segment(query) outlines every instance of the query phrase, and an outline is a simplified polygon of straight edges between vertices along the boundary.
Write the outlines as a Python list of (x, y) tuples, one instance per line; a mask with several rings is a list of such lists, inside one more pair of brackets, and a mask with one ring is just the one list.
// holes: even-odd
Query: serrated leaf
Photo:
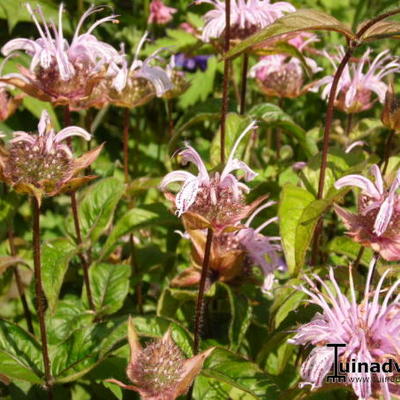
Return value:
[(271, 378), (267, 375), (255, 364), (227, 350), (217, 347), (205, 362), (201, 375), (204, 377), (210, 378), (222, 383), (230, 386), (250, 395), (256, 399), (267, 400), (277, 398), (278, 390)]
[(15, 324), (4, 320), (0, 320), (0, 373), (12, 379), (18, 379), (37, 384), (42, 384), (43, 368), (43, 364), (40, 345), (33, 336)]
[(88, 238), (95, 243), (102, 233), (107, 229), (111, 222), (116, 207), (124, 192), (124, 183), (117, 179), (118, 178), (110, 177), (98, 181), (85, 190), (79, 204), (79, 214), (82, 234), (84, 238)]
[(295, 274), (298, 270), (296, 262), (297, 245), (296, 241), (297, 237), (297, 228), (302, 217), (302, 215), (306, 207), (311, 204), (311, 202), (315, 200), (314, 196), (306, 190), (288, 183), (283, 188), (281, 193), (278, 212), (280, 231), (286, 262), (290, 273)]
[(44, 243), (41, 248), (42, 254), (42, 279), (43, 287), (49, 307), (49, 312), (54, 313), (57, 304), (59, 295), (65, 274), (68, 268), (69, 263), (71, 259), (76, 253), (76, 247), (67, 238), (60, 238), (55, 240)]
[[(111, 264), (101, 263), (90, 266), (89, 275), (91, 285), (93, 301), (96, 309), (96, 312), (100, 314), (111, 314), (119, 310), (122, 306), (129, 290), (129, 280), (131, 273), (131, 266), (124, 264)], [(86, 293), (82, 296), (85, 298)]]
[(228, 52), (225, 57), (230, 58), (234, 57), (254, 46), (260, 44), (268, 39), (274, 38), (284, 34), (303, 31), (317, 31), (321, 30), (330, 31), (335, 31), (343, 34), (349, 39), (355, 39), (354, 33), (344, 24), (339, 21), (335, 18), (319, 10), (307, 9), (301, 9), (286, 15), (280, 18), (272, 24), (269, 25), (243, 41)]
[(152, 225), (158, 225), (158, 226), (175, 224), (178, 221), (164, 208), (163, 213), (159, 213), (150, 209), (138, 208), (133, 208), (121, 217), (119, 219), (111, 231), (103, 247), (100, 259), (101, 260), (105, 259), (114, 249), (119, 239), (126, 234), (141, 228)]

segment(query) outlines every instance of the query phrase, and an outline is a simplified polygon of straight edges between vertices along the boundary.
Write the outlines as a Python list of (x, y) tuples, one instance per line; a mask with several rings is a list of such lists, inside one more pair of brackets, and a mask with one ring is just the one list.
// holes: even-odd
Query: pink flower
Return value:
[[(145, 103), (152, 99), (154, 96), (161, 97), (174, 88), (171, 78), (167, 69), (164, 69), (158, 65), (152, 65), (154, 61), (160, 61), (159, 53), (165, 49), (161, 48), (143, 61), (138, 58), (140, 53), (149, 33), (146, 32), (141, 39), (136, 49), (133, 61), (129, 67), (124, 53), (121, 63), (115, 62), (111, 63), (109, 67), (108, 75), (111, 79), (111, 88), (108, 87), (110, 102), (119, 106), (123, 106), (131, 108)], [(103, 89), (107, 92), (107, 87)]]
[[(313, 82), (304, 86), (304, 76), (303, 67), (300, 60), (294, 57), (289, 57), (283, 54), (276, 54), (262, 57), (261, 61), (252, 67), (250, 71), (250, 76), (256, 78), (259, 85), (262, 91), (269, 96), (276, 96), (282, 98), (295, 98), (307, 92), (316, 82)], [(314, 61), (310, 58), (305, 57), (306, 62), (311, 72), (316, 73), (321, 70)]]
[[(259, 86), (263, 92), (269, 96), (274, 96), (282, 98), (295, 98), (306, 92), (317, 83), (315, 81), (304, 86), (304, 74), (302, 62), (298, 58), (290, 56), (286, 54), (272, 54), (261, 58), (259, 62), (250, 69), (250, 76), (256, 79)], [(306, 32), (301, 32), (295, 35), (287, 35), (280, 38), (280, 41), (285, 40), (292, 46), (296, 47), (302, 53), (309, 44), (319, 40), (317, 36)], [(304, 59), (310, 73), (315, 74), (322, 70), (313, 59), (305, 56)], [(276, 51), (273, 46), (271, 51)], [(272, 41), (269, 45), (274, 45)]]
[(160, 187), (163, 191), (170, 184), (174, 182), (183, 182), (182, 186), (175, 198), (176, 213), (179, 217), (188, 211), (198, 214), (210, 221), (214, 221), (217, 226), (226, 224), (221, 221), (229, 220), (232, 225), (245, 216), (240, 213), (244, 209), (243, 194), (249, 191), (248, 187), (232, 174), (233, 171), (238, 170), (244, 171), (244, 177), (246, 181), (252, 180), (257, 174), (248, 167), (246, 163), (233, 157), (243, 137), (255, 127), (254, 121), (244, 130), (236, 141), (224, 168), (222, 172), (209, 175), (205, 165), (200, 156), (194, 148), (188, 145), (181, 151), (178, 154), (185, 163), (190, 162), (194, 164), (198, 170), (198, 174), (196, 175), (184, 170), (173, 171), (165, 176), (161, 183)]
[(375, 183), (368, 179), (360, 175), (349, 175), (339, 179), (334, 185), (338, 189), (348, 186), (352, 186), (360, 188), (361, 192), (358, 203), (358, 214), (353, 214), (336, 205), (335, 210), (342, 219), (349, 230), (348, 234), (361, 244), (372, 247), (376, 251), (385, 259), (389, 261), (400, 260), (400, 200), (399, 196), (396, 192), (400, 185), (400, 170), (389, 189), (385, 191), (383, 179), (379, 168), (376, 164), (371, 167), (371, 173), (375, 179)]
[(274, 282), (274, 272), (278, 269), (284, 269), (287, 267), (279, 254), (282, 250), (280, 243), (281, 239), (280, 237), (269, 237), (261, 234), (262, 230), (272, 223), (277, 221), (279, 217), (274, 217), (269, 219), (263, 223), (256, 229), (250, 227), (250, 225), (258, 213), (276, 203), (272, 201), (270, 201), (256, 209), (252, 215), (248, 219), (245, 224), (246, 228), (240, 230), (236, 233), (236, 237), (241, 246), (246, 250), (246, 254), (251, 264), (258, 266), (261, 268), (264, 274), (264, 280), (262, 288), (263, 292), (270, 293)]
[[(242, 39), (271, 24), (277, 19), (281, 17), (287, 12), (293, 12), (297, 10), (289, 2), (279, 2), (271, 4), (269, 0), (231, 0), (231, 39)], [(208, 42), (212, 39), (220, 38), (224, 34), (225, 28), (225, 1), (215, 0), (196, 0), (195, 4), (208, 3), (213, 5), (214, 9), (206, 13), (204, 17), (205, 21), (205, 25), (203, 29), (202, 38), (203, 42)]]
[[(339, 109), (347, 113), (356, 113), (370, 109), (376, 100), (371, 96), (375, 93), (379, 102), (383, 104), (388, 85), (382, 80), (386, 75), (400, 71), (400, 64), (397, 58), (392, 57), (387, 50), (381, 52), (371, 63), (369, 57), (372, 49), (368, 49), (358, 61), (352, 61), (347, 64), (339, 81), (335, 105)], [(333, 76), (327, 76), (319, 81), (314, 89), (325, 86), (322, 92), (322, 98), (327, 99), (332, 85)], [(338, 56), (332, 56), (325, 52), (326, 56), (330, 61), (336, 71), (337, 66), (337, 60), (341, 60), (344, 55), (344, 49), (341, 45), (338, 49)], [(367, 64), (368, 69), (364, 68)]]
[(153, 24), (157, 24), (162, 25), (166, 24), (172, 20), (173, 16), (178, 10), (174, 8), (168, 7), (164, 4), (162, 0), (152, 0), (150, 4), (150, 13), (148, 23)]
[[(57, 104), (66, 104), (88, 97), (91, 93), (96, 83), (104, 74), (108, 65), (112, 62), (116, 63), (122, 61), (120, 54), (110, 45), (95, 38), (92, 33), (94, 29), (104, 22), (115, 22), (115, 16), (113, 15), (100, 19), (89, 28), (86, 33), (79, 34), (85, 20), (91, 15), (103, 9), (99, 7), (92, 7), (84, 13), (77, 25), (73, 38), (70, 43), (64, 38), (62, 24), (63, 4), (59, 8), (58, 27), (53, 23), (47, 24), (41, 8), (34, 11), (28, 3), (26, 6), (38, 30), (41, 37), (35, 40), (20, 38), (11, 40), (3, 46), (2, 52), (6, 57), (21, 49), (31, 57), (30, 70), (20, 67), (21, 74), (14, 74), (6, 75), (3, 80), (43, 100), (55, 102)], [(42, 21), (42, 26), (35, 15), (38, 14)]]
[[(315, 346), (301, 368), (301, 375), (305, 384), (311, 385), (313, 389), (321, 387), (326, 376), (333, 367), (334, 357), (334, 350), (325, 345), (329, 343), (346, 345), (338, 349), (340, 360), (343, 366), (352, 361), (369, 363), (376, 362), (382, 363), (391, 359), (398, 360), (398, 354), (400, 343), (399, 329), (400, 325), (400, 296), (393, 296), (400, 283), (400, 279), (388, 289), (382, 303), (378, 302), (380, 294), (383, 290), (383, 283), (390, 270), (385, 271), (380, 280), (375, 291), (370, 288), (375, 263), (374, 259), (370, 265), (362, 302), (357, 304), (353, 280), (350, 272), (350, 299), (342, 292), (334, 276), (333, 269), (329, 271), (330, 281), (329, 287), (318, 275), (313, 275), (317, 284), (306, 278), (309, 288), (302, 286), (298, 288), (310, 297), (310, 302), (319, 306), (323, 312), (317, 312), (311, 322), (299, 327), (290, 342), (299, 345), (311, 345)], [(352, 387), (359, 399), (365, 400), (377, 396), (376, 392), (380, 390), (385, 400), (390, 400), (391, 385), (384, 379), (378, 383), (373, 381), (373, 378), (385, 378), (385, 373), (357, 372), (353, 373), (350, 368), (345, 367), (349, 378), (353, 378)]]
[(14, 138), (10, 141), (5, 154), (0, 154), (0, 179), (11, 185), (17, 192), (31, 194), (40, 200), (42, 196), (53, 196), (61, 192), (73, 190), (95, 177), (91, 176), (83, 177), (75, 176), (94, 161), (101, 150), (101, 146), (77, 159), (74, 158), (68, 145), (62, 142), (74, 135), (90, 141), (91, 136), (88, 132), (81, 128), (74, 126), (67, 127), (56, 133), (53, 128), (47, 111), (43, 111), (39, 122), (37, 135), (27, 133), (22, 131), (14, 132)]
[(144, 348), (141, 345), (137, 336), (132, 319), (130, 318), (128, 324), (128, 338), (131, 354), (129, 363), (127, 369), (127, 376), (134, 385), (128, 385), (114, 379), (108, 379), (107, 381), (116, 384), (125, 389), (138, 392), (143, 400), (174, 400), (187, 392), (193, 381), (201, 370), (205, 360), (212, 352), (214, 348), (205, 351), (189, 359), (185, 359), (181, 351), (172, 339), (170, 330), (168, 330), (162, 338), (155, 341)]

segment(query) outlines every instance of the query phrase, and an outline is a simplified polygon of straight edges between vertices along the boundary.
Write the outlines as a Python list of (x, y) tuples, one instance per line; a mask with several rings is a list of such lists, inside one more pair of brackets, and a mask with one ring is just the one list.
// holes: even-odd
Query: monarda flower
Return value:
[[(271, 24), (288, 12), (293, 12), (297, 10), (289, 2), (279, 2), (271, 4), (269, 0), (231, 0), (231, 11), (230, 20), (231, 22), (230, 31), (232, 39), (244, 39), (249, 36)], [(217, 39), (222, 37), (225, 31), (225, 1), (215, 0), (196, 0), (195, 4), (208, 3), (215, 7), (204, 15), (205, 23), (203, 28), (202, 37), (203, 42), (208, 42), (212, 39)]]
[(150, 13), (148, 23), (153, 24), (164, 25), (168, 23), (172, 20), (173, 16), (177, 11), (175, 8), (169, 7), (164, 4), (162, 0), (152, 0), (150, 4)]
[(108, 88), (101, 87), (98, 89), (108, 91), (109, 101), (116, 106), (132, 108), (143, 105), (155, 97), (162, 97), (169, 91), (174, 89), (174, 85), (167, 70), (158, 65), (152, 65), (159, 60), (158, 53), (165, 49), (160, 49), (143, 61), (139, 59), (140, 52), (147, 38), (146, 32), (138, 44), (132, 64), (129, 67), (125, 54), (120, 67), (116, 62), (110, 65), (109, 71), (112, 81)]
[[(261, 234), (262, 230), (277, 220), (277, 216), (264, 222), (256, 229), (249, 227), (258, 213), (276, 203), (271, 201), (258, 208), (248, 219), (244, 225), (238, 225), (237, 229), (229, 232), (223, 232), (213, 237), (209, 265), (208, 285), (216, 281), (226, 282), (235, 285), (239, 285), (246, 281), (257, 281), (251, 268), (256, 267), (261, 268), (263, 274), (262, 291), (270, 294), (274, 280), (274, 271), (285, 267), (280, 254), (282, 250), (280, 243), (280, 237), (271, 237)], [(202, 230), (192, 230), (188, 229), (184, 237), (190, 238), (192, 245), (192, 266), (181, 273), (172, 281), (172, 285), (181, 287), (197, 285), (200, 281), (202, 265), (206, 242), (206, 233)]]
[[(376, 362), (381, 364), (390, 360), (399, 362), (400, 338), (399, 334), (400, 322), (400, 297), (394, 295), (399, 285), (400, 281), (388, 288), (382, 302), (378, 301), (383, 288), (384, 279), (390, 270), (386, 270), (379, 281), (375, 291), (370, 287), (375, 263), (374, 259), (370, 265), (362, 302), (357, 303), (353, 281), (350, 272), (350, 299), (342, 292), (334, 276), (333, 269), (329, 271), (330, 280), (329, 285), (318, 276), (314, 274), (315, 282), (306, 277), (309, 288), (302, 286), (298, 288), (310, 297), (310, 302), (320, 307), (322, 311), (316, 313), (312, 321), (299, 327), (290, 342), (299, 345), (311, 345), (315, 346), (302, 366), (301, 375), (305, 385), (310, 384), (312, 389), (322, 387), (326, 376), (333, 368), (334, 360), (334, 349), (325, 344), (343, 344), (346, 346), (337, 348), (339, 357), (342, 367), (341, 375), (347, 375), (347, 384), (351, 384), (354, 391), (360, 400), (376, 398), (381, 394), (385, 400), (391, 400), (391, 393), (397, 386), (387, 380), (388, 376), (383, 372), (371, 372), (371, 368)], [(369, 369), (362, 368), (358, 369), (357, 363), (367, 363)], [(354, 371), (351, 364), (355, 364)]]
[(349, 231), (348, 235), (361, 244), (370, 247), (381, 255), (386, 261), (395, 261), (400, 260), (400, 200), (399, 196), (396, 192), (400, 185), (400, 169), (389, 189), (385, 189), (382, 175), (378, 166), (374, 164), (371, 168), (371, 173), (375, 179), (375, 183), (363, 176), (359, 175), (348, 175), (336, 181), (335, 186), (338, 189), (349, 186), (352, 187), (357, 187), (361, 189), (358, 201), (358, 211), (356, 215), (336, 205), (335, 210)]
[(196, 227), (201, 229), (211, 227), (217, 231), (221, 231), (230, 226), (236, 225), (239, 221), (247, 216), (259, 201), (251, 205), (246, 205), (244, 195), (249, 191), (248, 187), (231, 173), (236, 170), (242, 170), (246, 181), (252, 180), (257, 174), (248, 167), (246, 163), (234, 158), (238, 145), (245, 135), (255, 127), (254, 121), (244, 130), (235, 143), (224, 168), (221, 173), (217, 172), (210, 176), (200, 156), (194, 148), (188, 145), (178, 153), (184, 163), (191, 162), (198, 168), (198, 176), (184, 170), (173, 171), (165, 176), (160, 185), (161, 190), (165, 190), (168, 185), (174, 182), (184, 182), (176, 196), (168, 193), (167, 197), (175, 203), (176, 213), (180, 218), (184, 213), (186, 222), (193, 219), (201, 223)]
[[(316, 81), (304, 85), (305, 78), (304, 67), (300, 59), (284, 54), (273, 54), (262, 57), (260, 62), (253, 66), (250, 72), (250, 76), (255, 78), (261, 90), (267, 95), (282, 98), (295, 98), (309, 91), (316, 83)], [(288, 36), (287, 41), (291, 46), (296, 47), (301, 53), (309, 44), (318, 40), (315, 35), (302, 32), (295, 36)], [(322, 70), (312, 58), (304, 57), (304, 61), (307, 65), (308, 72), (313, 75)]]
[(87, 131), (75, 126), (66, 127), (56, 134), (52, 126), (48, 113), (43, 111), (39, 122), (37, 135), (19, 131), (14, 133), (14, 137), (8, 144), (4, 152), (0, 152), (0, 179), (13, 187), (16, 192), (28, 194), (36, 197), (40, 203), (42, 196), (53, 196), (62, 192), (73, 191), (85, 183), (95, 178), (95, 176), (88, 176), (78, 177), (79, 172), (85, 169), (97, 158), (102, 146), (85, 154), (78, 159), (74, 158), (68, 145), (62, 142), (73, 136), (77, 136), (89, 141), (91, 137)]
[[(383, 104), (388, 85), (382, 79), (389, 74), (400, 71), (400, 64), (397, 58), (392, 57), (387, 50), (379, 53), (371, 63), (370, 58), (371, 49), (367, 49), (363, 56), (358, 60), (352, 60), (347, 64), (339, 81), (335, 102), (335, 106), (340, 110), (347, 113), (358, 113), (370, 109), (376, 100)], [(325, 86), (322, 92), (322, 98), (327, 99), (333, 82), (333, 76), (327, 76), (319, 81), (314, 89)], [(326, 57), (330, 60), (336, 71), (337, 67), (337, 62), (343, 58), (344, 54), (344, 47), (338, 47), (338, 57), (332, 56), (325, 52)], [(377, 95), (377, 99), (374, 98), (373, 94)]]
[[(62, 22), (63, 4), (60, 5), (58, 27), (53, 23), (47, 24), (40, 8), (34, 11), (28, 3), (27, 8), (40, 34), (40, 38), (35, 40), (20, 38), (9, 41), (2, 47), (2, 52), (6, 57), (19, 50), (23, 51), (31, 57), (30, 69), (19, 66), (20, 74), (10, 74), (3, 77), (2, 81), (13, 85), (30, 95), (44, 101), (48, 101), (58, 105), (68, 105), (72, 108), (81, 108), (85, 106), (84, 100), (88, 98), (99, 81), (103, 80), (110, 62), (117, 63), (123, 60), (121, 56), (112, 46), (95, 38), (92, 33), (94, 29), (104, 22), (116, 22), (114, 15), (97, 20), (85, 33), (79, 34), (85, 20), (91, 15), (103, 9), (98, 7), (92, 7), (83, 14), (77, 26), (71, 44), (63, 36)], [(36, 13), (42, 19), (42, 26), (37, 18)]]
[(185, 359), (181, 351), (172, 339), (170, 329), (162, 338), (155, 341), (144, 348), (142, 348), (135, 330), (132, 319), (129, 319), (128, 326), (128, 338), (131, 354), (127, 370), (127, 376), (134, 385), (128, 385), (112, 378), (106, 381), (118, 384), (122, 388), (138, 392), (141, 396), (143, 400), (174, 400), (187, 392), (193, 381), (200, 371), (206, 358), (210, 355), (214, 348), (212, 348), (189, 359)]

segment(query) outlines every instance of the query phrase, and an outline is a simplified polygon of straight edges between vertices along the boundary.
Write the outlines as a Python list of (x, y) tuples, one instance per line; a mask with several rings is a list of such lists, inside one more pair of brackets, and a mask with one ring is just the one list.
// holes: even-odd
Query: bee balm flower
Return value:
[[(2, 53), (7, 56), (21, 49), (32, 58), (29, 70), (20, 66), (20, 74), (12, 74), (4, 76), (2, 80), (19, 88), (34, 97), (57, 104), (68, 105), (73, 108), (84, 107), (83, 101), (91, 94), (93, 89), (100, 80), (104, 78), (107, 66), (112, 62), (121, 62), (121, 56), (113, 47), (96, 39), (92, 33), (95, 28), (105, 22), (115, 22), (115, 16), (110, 16), (100, 19), (91, 26), (86, 33), (80, 34), (81, 28), (85, 20), (92, 14), (102, 10), (98, 7), (92, 7), (82, 15), (70, 44), (63, 36), (62, 23), (63, 4), (59, 9), (59, 18), (57, 28), (53, 23), (47, 24), (40, 8), (34, 11), (28, 3), (26, 6), (40, 34), (40, 38), (35, 40), (20, 38), (11, 40), (3, 46)], [(38, 14), (42, 21), (41, 25), (35, 14)]]
[[(375, 93), (380, 104), (384, 102), (387, 86), (383, 79), (386, 75), (400, 71), (400, 65), (399, 61), (390, 55), (388, 50), (381, 52), (371, 63), (369, 58), (371, 49), (367, 50), (358, 62), (353, 61), (347, 64), (339, 81), (335, 104), (337, 108), (347, 113), (358, 113), (370, 109), (376, 100), (372, 97)], [(330, 91), (333, 80), (333, 76), (327, 76), (319, 81), (313, 90), (325, 85), (321, 97), (327, 99)], [(333, 57), (325, 53), (336, 70), (337, 67), (337, 59), (342, 59), (344, 55), (344, 48), (339, 46), (338, 51), (339, 57)], [(366, 66), (370, 67), (366, 70)]]
[(375, 183), (360, 175), (349, 175), (339, 179), (335, 184), (335, 188), (340, 189), (347, 186), (351, 186), (360, 188), (361, 192), (358, 203), (358, 214), (351, 213), (335, 204), (335, 210), (349, 230), (348, 234), (356, 241), (363, 245), (372, 247), (372, 249), (380, 254), (385, 260), (392, 261), (400, 260), (400, 200), (399, 196), (396, 192), (400, 185), (400, 170), (389, 189), (385, 189), (383, 179), (378, 166), (374, 165), (370, 170), (375, 179)]
[(329, 287), (318, 275), (313, 276), (324, 292), (316, 284), (306, 277), (309, 288), (303, 286), (299, 288), (310, 297), (310, 302), (319, 306), (323, 310), (315, 315), (312, 321), (299, 327), (290, 342), (299, 345), (311, 345), (315, 346), (301, 368), (301, 375), (305, 384), (309, 384), (313, 388), (318, 388), (323, 385), (325, 377), (333, 367), (334, 359), (334, 348), (326, 347), (327, 343), (342, 344), (346, 345), (337, 349), (340, 360), (345, 370), (354, 391), (360, 400), (380, 397), (377, 392), (381, 392), (385, 400), (391, 400), (390, 392), (396, 385), (389, 383), (384, 372), (352, 372), (349, 365), (353, 360), (358, 363), (383, 363), (390, 360), (398, 360), (400, 341), (398, 330), (400, 323), (400, 296), (393, 296), (400, 284), (400, 280), (390, 287), (381, 303), (379, 299), (384, 280), (389, 270), (385, 271), (380, 280), (375, 291), (370, 288), (375, 260), (370, 264), (363, 300), (357, 304), (353, 281), (350, 274), (350, 299), (341, 291), (331, 268), (329, 273), (330, 283)]
[[(230, 17), (231, 25), (231, 39), (243, 39), (273, 23), (277, 19), (281, 17), (287, 12), (293, 12), (297, 10), (289, 2), (279, 2), (271, 4), (269, 0), (231, 0), (231, 13)], [(214, 9), (206, 13), (204, 17), (205, 21), (205, 25), (203, 29), (202, 38), (203, 42), (208, 42), (212, 39), (217, 39), (224, 35), (225, 27), (225, 1), (215, 0), (196, 0), (195, 4), (208, 3), (213, 5)]]
[(157, 24), (162, 25), (166, 24), (172, 20), (173, 16), (177, 11), (177, 9), (171, 7), (167, 7), (162, 0), (153, 0), (150, 4), (150, 15), (148, 21), (151, 24)]
[(193, 381), (200, 371), (206, 358), (210, 355), (214, 348), (212, 348), (189, 359), (185, 359), (182, 353), (172, 339), (170, 330), (160, 339), (150, 344), (146, 347), (142, 348), (134, 328), (133, 321), (129, 318), (128, 327), (128, 337), (131, 353), (130, 361), (128, 365), (127, 372), (128, 377), (134, 385), (127, 385), (114, 379), (107, 380), (126, 389), (138, 392), (144, 400), (174, 400), (187, 392)]
[(246, 181), (252, 180), (257, 174), (248, 167), (244, 162), (234, 158), (234, 155), (240, 142), (247, 133), (255, 127), (254, 121), (244, 130), (235, 143), (232, 149), (231, 153), (221, 174), (217, 172), (210, 176), (200, 156), (194, 148), (188, 145), (181, 151), (177, 154), (182, 158), (184, 162), (192, 162), (198, 169), (198, 176), (183, 170), (174, 171), (166, 175), (162, 181), (160, 187), (163, 191), (170, 184), (174, 182), (183, 182), (180, 190), (176, 196), (168, 196), (175, 201), (176, 212), (179, 217), (188, 212), (198, 215), (209, 223), (217, 230), (222, 230), (229, 225), (234, 225), (248, 214), (250, 207), (245, 205), (243, 193), (249, 192), (249, 188), (231, 173), (236, 170), (242, 170)]
[(9, 143), (4, 154), (0, 152), (0, 179), (11, 185), (18, 192), (33, 195), (39, 200), (44, 196), (53, 196), (61, 192), (73, 190), (90, 180), (96, 178), (93, 176), (77, 177), (78, 173), (90, 165), (96, 158), (101, 150), (101, 146), (77, 159), (74, 158), (68, 145), (62, 142), (73, 136), (78, 136), (86, 140), (90, 140), (90, 134), (81, 128), (74, 126), (67, 127), (56, 134), (52, 127), (48, 113), (43, 110), (38, 127), (38, 134), (36, 135), (20, 131), (14, 133), (14, 137)]

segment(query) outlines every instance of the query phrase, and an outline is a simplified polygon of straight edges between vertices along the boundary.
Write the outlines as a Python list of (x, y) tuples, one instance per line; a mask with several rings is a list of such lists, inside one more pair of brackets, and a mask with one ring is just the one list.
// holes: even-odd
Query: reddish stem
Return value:
[[(228, 93), (229, 85), (230, 63), (229, 59), (225, 59), (224, 62), (223, 92), (222, 96), (221, 117), (220, 145), (220, 151), (221, 163), (224, 164), (225, 162), (225, 142), (226, 118), (228, 110), (228, 106), (229, 98)], [(224, 45), (224, 52), (227, 53), (230, 47), (230, 17), (231, 9), (230, 0), (225, 0), (225, 22)]]
[(193, 351), (195, 356), (199, 352), (201, 331), (201, 323), (203, 319), (204, 310), (205, 306), (204, 297), (205, 290), (208, 273), (210, 256), (213, 237), (213, 230), (210, 228), (208, 228), (204, 256), (202, 266), (201, 277), (199, 287), (198, 295), (196, 304), (195, 319), (194, 338), (194, 342)]
[(45, 303), (46, 301), (42, 285), (41, 268), (40, 220), (40, 206), (37, 199), (33, 197), (33, 257), (34, 265), (35, 287), (36, 300), (42, 347), (42, 354), (44, 366), (45, 380), (45, 384), (47, 391), (49, 400), (53, 399), (52, 390), (52, 384), (53, 386), (51, 371), (51, 365), (48, 352), (47, 334), (46, 330), (45, 315)]

